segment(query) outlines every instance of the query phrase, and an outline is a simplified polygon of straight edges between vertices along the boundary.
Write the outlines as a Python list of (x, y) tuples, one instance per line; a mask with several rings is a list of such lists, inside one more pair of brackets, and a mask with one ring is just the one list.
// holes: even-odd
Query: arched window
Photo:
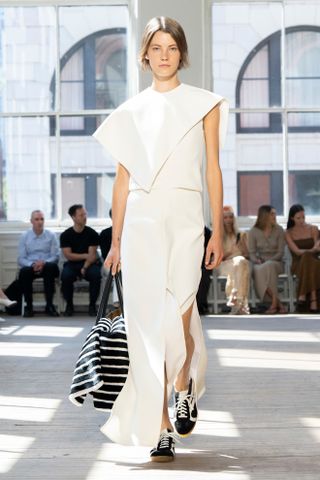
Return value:
[[(285, 107), (312, 107), (320, 105), (320, 28), (315, 26), (294, 26), (286, 29), (285, 47), (286, 51), (286, 73), (285, 84), (286, 92)], [(236, 106), (240, 108), (282, 106), (281, 89), (281, 41), (280, 30), (262, 41), (251, 51), (240, 70), (236, 87)], [(237, 133), (281, 132), (281, 113), (239, 113), (237, 117)], [(290, 132), (309, 132), (320, 131), (320, 113), (291, 113), (288, 118), (288, 127)]]
[[(91, 135), (97, 127), (97, 117), (71, 116), (63, 116), (63, 112), (75, 111), (90, 109), (113, 109), (127, 99), (127, 66), (126, 30), (122, 28), (115, 28), (96, 32), (86, 37), (74, 45), (61, 59), (61, 73), (60, 77), (61, 101), (60, 134), (65, 135)], [(55, 119), (51, 118), (50, 127), (51, 136), (55, 134)], [(52, 98), (55, 105), (54, 88), (55, 77), (53, 78), (51, 84)]]

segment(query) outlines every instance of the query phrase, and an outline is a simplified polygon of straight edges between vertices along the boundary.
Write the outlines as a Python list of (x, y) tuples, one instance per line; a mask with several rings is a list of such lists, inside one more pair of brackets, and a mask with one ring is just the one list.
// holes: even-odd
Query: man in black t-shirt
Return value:
[(73, 283), (78, 278), (84, 278), (89, 281), (89, 295), (90, 299), (89, 310), (89, 316), (96, 316), (96, 302), (100, 292), (101, 272), (101, 263), (97, 253), (97, 248), (99, 244), (99, 236), (97, 232), (86, 225), (87, 217), (87, 213), (82, 204), (77, 204), (70, 207), (68, 212), (73, 221), (74, 225), (63, 232), (60, 237), (60, 246), (67, 261), (64, 264), (61, 276), (61, 287), (64, 298), (67, 304), (65, 311), (66, 316), (73, 316)]

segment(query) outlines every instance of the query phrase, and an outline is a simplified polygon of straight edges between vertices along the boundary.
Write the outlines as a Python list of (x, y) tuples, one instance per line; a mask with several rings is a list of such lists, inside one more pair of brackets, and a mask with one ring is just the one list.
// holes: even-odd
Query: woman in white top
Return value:
[(227, 300), (227, 305), (231, 307), (231, 313), (241, 315), (246, 314), (250, 314), (248, 303), (249, 286), (250, 266), (248, 259), (249, 255), (247, 243), (247, 236), (245, 232), (239, 232), (232, 207), (228, 206), (223, 206), (223, 221), (224, 225), (223, 246), (224, 253), (223, 260), (218, 269), (218, 274), (227, 276), (226, 291)]
[(180, 436), (190, 435), (197, 419), (196, 399), (204, 393), (204, 379), (206, 356), (200, 320), (195, 300), (201, 274), (204, 222), (203, 218), (201, 170), (204, 151), (207, 155), (206, 176), (213, 221), (215, 228), (206, 251), (206, 263), (208, 270), (217, 267), (222, 259), (222, 179), (219, 164), (219, 131), (221, 141), (226, 129), (228, 105), (222, 97), (205, 90), (182, 84), (178, 77), (178, 70), (188, 65), (187, 44), (183, 30), (177, 22), (166, 17), (155, 17), (147, 24), (142, 41), (140, 60), (143, 68), (151, 70), (153, 78), (151, 86), (123, 104), (107, 118), (94, 135), (105, 147), (118, 163), (113, 192), (112, 210), (113, 214), (112, 246), (106, 259), (106, 265), (114, 274), (121, 264), (124, 300), (124, 313), (127, 330), (130, 366), (127, 380), (114, 405), (109, 419), (101, 430), (113, 441), (124, 444), (155, 446), (151, 451), (151, 461), (169, 461), (174, 459), (174, 431), (168, 412), (168, 397), (174, 385), (175, 391), (175, 429)]

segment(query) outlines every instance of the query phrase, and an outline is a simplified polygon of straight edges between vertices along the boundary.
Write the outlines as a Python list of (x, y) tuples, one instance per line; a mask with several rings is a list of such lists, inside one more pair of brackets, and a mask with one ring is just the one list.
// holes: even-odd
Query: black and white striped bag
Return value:
[(126, 331), (123, 315), (123, 307), (121, 283), (119, 273), (115, 276), (120, 308), (113, 311), (106, 318), (105, 313), (113, 279), (111, 272), (110, 272), (105, 285), (95, 324), (88, 335), (82, 348), (75, 368), (69, 396), (70, 401), (78, 406), (82, 406), (87, 394), (90, 393), (93, 397), (94, 407), (100, 410), (109, 411), (111, 410), (116, 399), (123, 387), (128, 374), (129, 360)]

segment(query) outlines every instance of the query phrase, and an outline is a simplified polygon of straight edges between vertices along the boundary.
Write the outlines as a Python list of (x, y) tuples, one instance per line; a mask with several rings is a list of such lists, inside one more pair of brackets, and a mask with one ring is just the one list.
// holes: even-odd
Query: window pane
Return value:
[(96, 39), (96, 108), (115, 108), (125, 101), (127, 97), (127, 70), (126, 66), (127, 62), (126, 53), (126, 38), (125, 34), (118, 33), (104, 36)]
[(2, 179), (0, 191), (1, 195), (0, 202), (2, 219), (29, 221), (31, 210), (42, 209), (47, 219), (52, 218), (54, 214), (53, 206), (55, 199), (56, 188), (52, 175), (56, 174), (55, 137), (49, 138), (49, 118), (22, 118), (11, 118), (1, 119), (1, 147)]
[(286, 27), (292, 29), (292, 26), (302, 26), (288, 32), (286, 36), (286, 85), (287, 105), (292, 106), (311, 107), (320, 106), (320, 29), (319, 2), (315, 0), (302, 0), (293, 2), (285, 2), (285, 15)]
[(85, 109), (106, 108), (115, 108), (127, 99), (127, 36), (128, 20), (127, 7), (117, 6), (72, 6), (59, 8), (61, 54), (61, 108), (65, 111), (73, 111)]
[[(116, 165), (112, 158), (93, 137), (84, 134), (76, 136), (61, 136), (61, 144), (62, 204), (62, 218), (68, 218), (67, 211), (71, 204), (80, 202), (84, 204), (90, 217), (103, 217), (108, 218), (108, 212), (111, 205), (112, 188)], [(98, 126), (103, 121), (103, 117), (87, 116), (85, 117), (71, 117), (76, 122), (81, 122), (88, 125), (93, 124)], [(68, 120), (69, 118), (62, 117), (62, 120)]]
[(51, 93), (54, 89), (54, 81), (50, 89), (50, 84), (55, 66), (56, 56), (55, 39), (55, 11), (53, 7), (0, 7), (1, 23), (1, 90), (0, 109), (4, 112), (26, 112), (49, 111), (52, 107), (52, 100)]
[(61, 70), (61, 108), (65, 110), (82, 110), (84, 107), (84, 76), (83, 53), (83, 49), (81, 46), (70, 58), (65, 64)]
[(312, 31), (289, 32), (286, 37), (287, 67), (286, 78), (287, 100), (288, 106), (302, 106), (309, 107), (320, 106), (320, 32)]
[(267, 201), (275, 206), (279, 215), (283, 213), (283, 177), (282, 156), (283, 140), (281, 132), (276, 134), (264, 133), (249, 133), (242, 135), (236, 134), (236, 114), (230, 114), (226, 143), (220, 154), (220, 162), (223, 174), (224, 188), (224, 203), (233, 206), (238, 215), (255, 215), (259, 206)]
[[(281, 3), (258, 3), (248, 2), (234, 3), (227, 1), (217, 4), (213, 2), (212, 10), (213, 54), (213, 70), (214, 88), (216, 92), (225, 95), (230, 101), (232, 107), (240, 103), (240, 98), (236, 99), (237, 83), (241, 70), (248, 60), (245, 72), (246, 81), (242, 88), (241, 95), (247, 106), (252, 107), (280, 105), (280, 100), (277, 96), (275, 101), (269, 91), (275, 82), (280, 83), (278, 68), (279, 59), (274, 57), (274, 49), (269, 52), (268, 47), (263, 45), (261, 52), (255, 50), (259, 43), (273, 33), (281, 30), (281, 18), (282, 10)], [(269, 77), (274, 80), (269, 84), (265, 79)], [(238, 87), (240, 96), (240, 84)], [(270, 66), (272, 70), (268, 71)]]
[[(295, 203), (301, 203), (306, 208), (306, 213), (310, 214), (319, 215), (320, 211), (320, 164), (319, 160), (320, 156), (320, 133), (319, 132), (294, 133), (296, 132), (289, 133), (288, 138), (289, 174), (289, 206)], [(288, 122), (292, 124), (291, 116), (297, 114), (288, 114)], [(313, 118), (314, 114), (304, 114), (304, 118), (309, 115)]]

